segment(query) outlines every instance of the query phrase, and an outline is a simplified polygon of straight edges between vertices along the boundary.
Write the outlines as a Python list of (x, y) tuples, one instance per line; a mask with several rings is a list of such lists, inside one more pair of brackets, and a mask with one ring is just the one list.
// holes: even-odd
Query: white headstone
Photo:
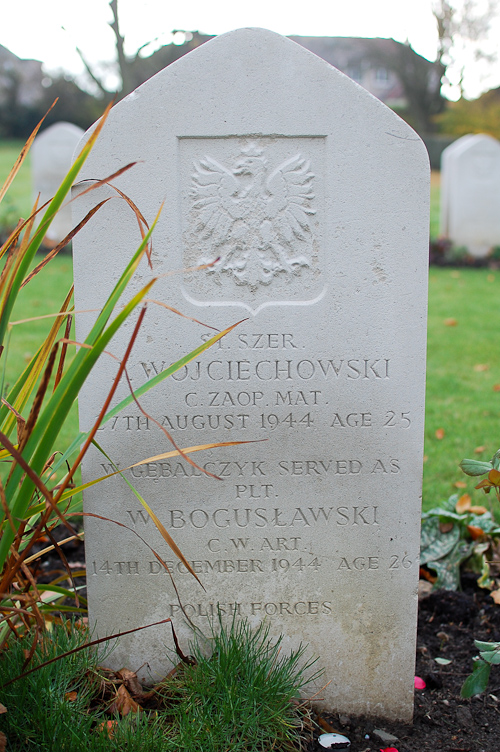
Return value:
[[(71, 165), (75, 148), (84, 133), (82, 128), (67, 122), (59, 122), (42, 131), (35, 139), (30, 152), (31, 156), (33, 190), (35, 199), (40, 194), (39, 207), (54, 196)], [(72, 230), (71, 217), (71, 208), (67, 202), (61, 208), (47, 230), (46, 237), (51, 244), (57, 244)], [(43, 215), (43, 211), (38, 214), (38, 223)]]
[[(218, 329), (245, 319), (229, 336), (140, 400), (145, 410), (167, 429), (182, 448), (215, 441), (266, 441), (203, 451), (190, 457), (222, 480), (210, 478), (177, 457), (128, 470), (124, 473), (155, 511), (204, 583), (204, 591), (173, 555), (122, 478), (118, 476), (85, 492), (85, 509), (131, 526), (170, 563), (187, 616), (205, 631), (219, 609), (228, 617), (236, 613), (256, 624), (265, 618), (290, 650), (305, 642), (325, 669), (323, 702), (339, 711), (411, 719), (415, 652), (424, 407), (429, 178), (428, 155), (419, 137), (389, 109), (336, 69), (286, 38), (263, 29), (242, 29), (220, 36), (158, 74), (113, 109), (84, 171), (84, 177), (104, 177), (131, 160), (140, 163), (116, 182), (151, 222), (164, 200), (164, 209), (154, 235), (153, 267), (155, 275), (212, 262), (211, 268), (160, 278), (152, 296)], [(168, 576), (134, 532), (91, 518), (85, 521), (90, 615), (99, 636), (172, 617), (183, 642), (191, 634)], [(109, 201), (75, 242), (76, 309), (99, 309), (140, 239), (135, 218), (125, 202)], [(151, 303), (128, 367), (136, 388), (214, 333)], [(162, 431), (133, 405), (99, 431), (99, 443), (120, 467), (173, 449)], [(122, 639), (108, 661), (160, 677), (168, 670), (169, 629), (159, 626)], [(90, 428), (116, 371), (116, 362), (104, 357), (80, 397), (81, 428)], [(84, 463), (84, 480), (102, 475), (109, 462), (94, 449)], [(80, 216), (113, 191), (105, 187), (75, 203)], [(77, 316), (77, 338), (83, 340), (96, 314)], [(109, 348), (121, 358), (133, 324)], [(145, 261), (130, 292), (151, 276)], [(129, 394), (124, 383), (118, 397)]]
[(470, 254), (477, 257), (485, 257), (494, 246), (500, 245), (500, 143), (491, 136), (484, 134), (470, 134), (457, 140), (443, 151), (441, 165), (441, 218), (440, 235), (450, 239), (456, 247), (466, 247)]

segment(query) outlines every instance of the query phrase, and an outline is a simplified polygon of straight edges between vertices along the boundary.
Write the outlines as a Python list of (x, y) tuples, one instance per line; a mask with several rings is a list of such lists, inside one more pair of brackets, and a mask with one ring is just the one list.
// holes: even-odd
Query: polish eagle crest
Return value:
[(310, 171), (310, 162), (299, 153), (287, 159), (273, 169), (269, 169), (268, 162), (263, 149), (251, 144), (240, 152), (232, 167), (227, 167), (208, 155), (194, 162), (190, 194), (190, 206), (192, 239), (202, 252), (198, 259), (199, 265), (212, 264), (206, 271), (218, 281), (230, 277), (238, 285), (245, 285), (254, 291), (261, 285), (268, 285), (279, 275), (298, 277), (305, 268), (311, 267), (314, 239), (311, 224), (312, 217), (315, 213), (313, 183), (315, 175)]

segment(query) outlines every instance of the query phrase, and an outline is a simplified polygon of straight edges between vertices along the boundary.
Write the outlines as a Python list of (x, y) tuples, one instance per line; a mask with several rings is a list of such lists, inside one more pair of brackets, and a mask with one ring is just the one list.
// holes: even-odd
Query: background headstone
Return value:
[[(139, 164), (116, 182), (151, 222), (164, 200), (164, 209), (154, 235), (154, 275), (215, 261), (209, 269), (159, 278), (152, 296), (217, 329), (245, 320), (219, 344), (140, 399), (145, 411), (162, 424), (183, 448), (213, 441), (247, 440), (258, 443), (213, 449), (190, 456), (220, 480), (212, 479), (179, 458), (157, 461), (124, 472), (173, 536), (205, 586), (204, 591), (170, 551), (120, 476), (85, 491), (85, 509), (131, 526), (131, 531), (94, 519), (85, 520), (90, 617), (100, 636), (171, 617), (184, 645), (191, 633), (167, 574), (132, 531), (139, 533), (170, 563), (187, 617), (206, 632), (219, 607), (224, 617), (246, 616), (253, 625), (267, 619), (275, 636), (283, 632), (285, 650), (306, 642), (325, 670), (323, 703), (342, 712), (406, 719), (412, 716), (415, 648), (424, 408), (429, 172), (426, 148), (408, 125), (346, 76), (284, 37), (261, 29), (243, 29), (218, 37), (166, 69), (114, 107), (82, 175), (101, 179), (132, 160)], [(136, 220), (126, 203), (117, 198), (107, 203), (75, 241), (76, 310), (99, 309), (140, 240)], [(128, 366), (135, 389), (199, 344), (214, 332), (151, 303)], [(120, 467), (173, 449), (161, 429), (132, 406), (99, 430), (99, 443)], [(109, 663), (162, 677), (168, 668), (169, 628), (158, 627), (121, 639)], [(116, 361), (104, 356), (79, 398), (82, 429), (92, 426), (116, 371)], [(117, 194), (105, 186), (75, 202), (76, 222), (100, 199)], [(102, 475), (110, 464), (94, 449), (82, 468), (85, 481)], [(77, 339), (83, 340), (96, 314), (84, 313), (77, 316)], [(121, 358), (134, 322), (108, 348)], [(151, 276), (145, 260), (129, 293)], [(129, 394), (124, 382), (117, 399)]]
[[(34, 199), (40, 194), (39, 207), (54, 196), (72, 163), (74, 151), (84, 132), (80, 127), (67, 122), (59, 122), (47, 128), (35, 138), (30, 152), (32, 169), (32, 176)], [(46, 236), (47, 240), (54, 245), (61, 241), (72, 229), (71, 218), (71, 209), (67, 202), (59, 211), (47, 231)], [(38, 223), (43, 215), (43, 211), (38, 214)]]
[(484, 257), (496, 246), (500, 246), (500, 143), (491, 136), (484, 134), (470, 134), (459, 139), (443, 151), (441, 166), (441, 206), (440, 235), (450, 239), (456, 247), (466, 247), (470, 254), (477, 257)]

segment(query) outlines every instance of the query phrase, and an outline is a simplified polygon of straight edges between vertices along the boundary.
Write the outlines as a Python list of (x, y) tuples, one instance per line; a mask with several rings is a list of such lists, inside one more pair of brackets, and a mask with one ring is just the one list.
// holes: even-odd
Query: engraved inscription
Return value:
[(190, 194), (191, 200), (190, 222), (193, 233), (205, 251), (198, 261), (199, 265), (212, 264), (205, 272), (218, 283), (223, 275), (231, 279), (235, 284), (248, 286), (252, 291), (262, 285), (269, 285), (277, 275), (295, 276), (312, 263), (313, 239), (310, 217), (315, 214), (313, 185), (315, 176), (310, 170), (310, 162), (299, 152), (275, 166), (268, 149), (261, 148), (254, 142), (243, 148), (235, 160), (227, 165), (207, 154), (203, 159), (195, 160)]
[[(189, 564), (192, 570), (198, 575), (212, 575), (265, 574), (277, 576), (292, 572), (296, 574), (312, 570), (316, 572), (325, 564), (329, 571), (337, 574), (350, 573), (369, 573), (380, 569), (387, 570), (410, 570), (415, 562), (406, 554), (398, 555), (394, 554), (387, 557), (376, 555), (350, 555), (329, 557), (320, 557), (307, 553), (300, 555), (287, 555), (283, 553), (278, 557), (269, 559), (261, 558), (225, 558), (190, 560)], [(92, 577), (127, 576), (153, 576), (167, 574), (181, 575), (189, 578), (192, 574), (182, 561), (163, 559), (163, 563), (157, 560), (141, 561), (115, 561), (111, 560), (95, 560), (90, 562), (89, 573)], [(219, 544), (219, 539), (210, 539), (211, 544)], [(248, 538), (245, 546), (254, 551), (255, 546), (248, 546)], [(288, 540), (300, 541), (300, 537)]]
[[(299, 477), (304, 476), (355, 476), (369, 474), (398, 475), (401, 470), (399, 458), (369, 459), (363, 463), (356, 459), (300, 460), (278, 461), (277, 466), (268, 467), (265, 461), (208, 461), (197, 467), (178, 461), (145, 462), (130, 468), (132, 478), (153, 479), (157, 480), (161, 478), (184, 479), (195, 477), (203, 477), (203, 470), (224, 479), (232, 477), (253, 479), (275, 473), (279, 476)], [(114, 465), (107, 463), (99, 463), (104, 473), (114, 473)], [(252, 488), (252, 483), (247, 487)]]
[[(162, 522), (167, 528), (177, 530), (189, 528), (197, 530), (210, 529), (263, 528), (296, 528), (303, 529), (318, 526), (324, 526), (364, 528), (370, 526), (379, 526), (379, 508), (375, 505), (365, 505), (343, 506), (311, 507), (296, 507), (291, 509), (275, 507), (232, 508), (228, 506), (209, 511), (200, 508), (190, 509), (166, 509), (162, 516)], [(147, 524), (148, 518), (140, 511), (127, 510), (127, 514), (134, 525)], [(250, 489), (242, 485), (240, 492), (250, 494)]]

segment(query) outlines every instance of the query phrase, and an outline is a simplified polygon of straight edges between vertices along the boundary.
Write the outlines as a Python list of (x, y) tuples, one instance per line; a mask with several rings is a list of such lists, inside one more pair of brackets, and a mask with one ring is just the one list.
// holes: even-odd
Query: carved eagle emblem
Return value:
[(277, 275), (296, 276), (311, 264), (313, 249), (313, 235), (310, 218), (315, 214), (313, 185), (314, 175), (310, 170), (310, 162), (299, 153), (287, 159), (273, 169), (268, 169), (268, 161), (262, 149), (253, 144), (243, 150), (230, 169), (209, 155), (195, 161), (190, 193), (192, 238), (203, 251), (198, 260), (199, 264), (214, 264), (206, 271), (218, 281), (224, 276), (231, 277), (237, 285), (247, 285), (254, 291), (261, 285), (269, 285)]

